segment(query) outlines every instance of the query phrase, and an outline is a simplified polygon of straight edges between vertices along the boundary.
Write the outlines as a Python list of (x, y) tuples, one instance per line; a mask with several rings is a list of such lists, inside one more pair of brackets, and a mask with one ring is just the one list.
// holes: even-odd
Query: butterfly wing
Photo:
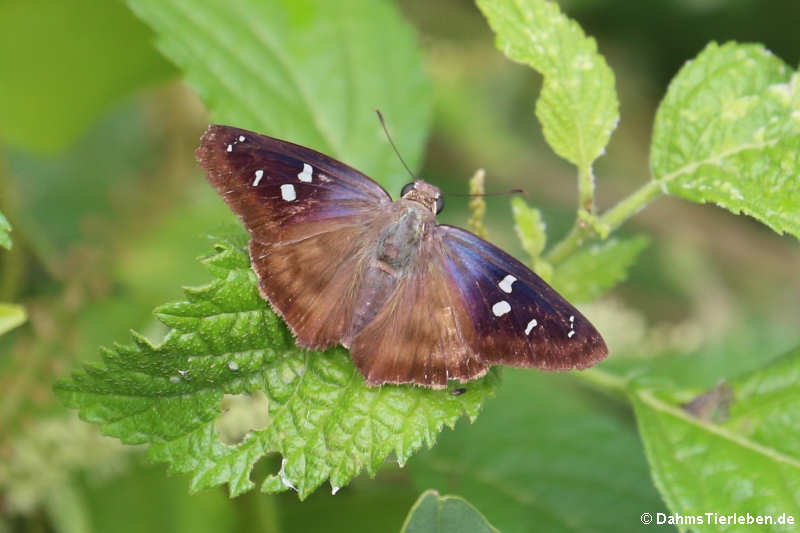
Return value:
[(195, 157), (206, 171), (208, 179), (235, 213), (242, 219), (251, 236), (250, 251), (252, 265), (258, 277), (261, 293), (286, 320), (300, 344), (308, 347), (321, 348), (337, 344), (342, 337), (351, 319), (352, 311), (345, 304), (352, 301), (360, 271), (364, 266), (366, 252), (360, 244), (369, 241), (379, 229), (382, 208), (391, 205), (391, 197), (376, 182), (352, 168), (313, 150), (246, 130), (213, 124), (203, 136)]
[(443, 225), (437, 227), (443, 243), (445, 267), (461, 301), (467, 309), (471, 328), (475, 335), (473, 348), (487, 365), (500, 364), (521, 367), (534, 367), (545, 370), (563, 370), (588, 367), (603, 359), (608, 353), (605, 343), (595, 328), (584, 316), (537, 275), (513, 257), (473, 234), (460, 228)]

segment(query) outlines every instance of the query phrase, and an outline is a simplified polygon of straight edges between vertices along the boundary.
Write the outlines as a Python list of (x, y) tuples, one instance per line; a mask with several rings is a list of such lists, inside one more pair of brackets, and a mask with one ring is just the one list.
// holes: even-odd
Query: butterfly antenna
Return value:
[(519, 188), (515, 188), (504, 192), (482, 193), (448, 193), (447, 196), (468, 197), (500, 196), (518, 194), (526, 195), (527, 197), (527, 192), (523, 189)]
[(379, 109), (374, 109), (377, 115), (387, 138), (399, 159), (411, 177), (412, 179), (416, 180), (416, 177), (404, 160), (401, 155), (394, 142), (389, 132), (387, 127), (383, 116)]

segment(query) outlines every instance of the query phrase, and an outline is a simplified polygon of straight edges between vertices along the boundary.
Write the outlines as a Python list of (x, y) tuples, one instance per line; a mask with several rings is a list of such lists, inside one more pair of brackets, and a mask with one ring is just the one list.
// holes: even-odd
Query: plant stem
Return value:
[[(637, 213), (654, 199), (662, 193), (659, 182), (652, 179), (597, 218), (597, 225), (606, 226), (610, 232), (618, 228), (629, 218)], [(546, 254), (545, 258), (554, 266), (562, 262), (578, 248), (582, 245), (587, 238), (597, 236), (592, 226), (578, 219), (570, 232)]]
[(469, 181), (469, 191), (472, 196), (469, 201), (469, 207), (471, 211), (471, 216), (467, 223), (470, 230), (481, 238), (488, 239), (488, 233), (484, 224), (484, 219), (486, 211), (486, 203), (483, 196), (485, 192), (484, 181), (485, 183), (485, 173), (484, 169), (478, 169)]
[(595, 181), (591, 165), (587, 165), (579, 168), (578, 183), (578, 196), (579, 201), (578, 210), (583, 210), (590, 214), (594, 214), (595, 210), (594, 197)]

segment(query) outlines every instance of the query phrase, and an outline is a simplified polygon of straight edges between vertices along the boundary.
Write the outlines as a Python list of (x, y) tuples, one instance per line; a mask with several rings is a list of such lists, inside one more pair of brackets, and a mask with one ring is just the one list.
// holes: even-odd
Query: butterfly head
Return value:
[(401, 197), (406, 200), (415, 201), (422, 204), (429, 209), (435, 214), (439, 214), (442, 210), (444, 206), (444, 201), (439, 188), (424, 181), (420, 180), (415, 180), (414, 182), (406, 184), (402, 189), (401, 193)]

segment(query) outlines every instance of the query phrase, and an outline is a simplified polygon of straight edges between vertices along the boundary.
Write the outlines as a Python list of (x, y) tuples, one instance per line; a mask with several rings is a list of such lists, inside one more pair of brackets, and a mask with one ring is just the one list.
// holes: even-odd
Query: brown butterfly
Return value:
[(205, 133), (195, 155), (211, 183), (245, 225), (251, 237), (249, 248), (252, 266), (258, 277), (261, 294), (285, 320), (300, 346), (319, 350), (340, 344), (348, 348), (355, 363), (369, 385), (412, 383), (433, 388), (445, 388), (449, 380), (468, 381), (484, 375), (493, 364), (556, 370), (586, 368), (607, 356), (605, 341), (587, 319), (527, 267), (498, 248), (463, 229), (435, 223), (443, 204), (439, 189), (419, 179), (405, 186), (396, 203), (380, 185), (351, 167), (305, 147), (233, 127), (212, 124)]

